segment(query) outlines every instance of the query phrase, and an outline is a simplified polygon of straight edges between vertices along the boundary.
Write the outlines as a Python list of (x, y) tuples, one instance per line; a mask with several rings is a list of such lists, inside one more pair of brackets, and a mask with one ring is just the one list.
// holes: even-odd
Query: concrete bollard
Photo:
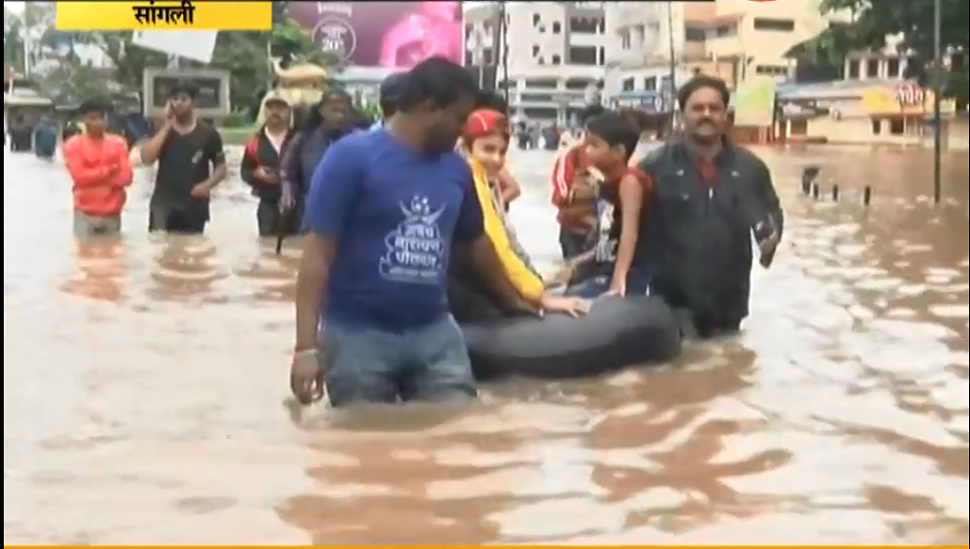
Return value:
[(811, 193), (812, 184), (816, 180), (820, 170), (818, 166), (809, 166), (803, 169), (801, 180), (803, 194), (807, 196)]

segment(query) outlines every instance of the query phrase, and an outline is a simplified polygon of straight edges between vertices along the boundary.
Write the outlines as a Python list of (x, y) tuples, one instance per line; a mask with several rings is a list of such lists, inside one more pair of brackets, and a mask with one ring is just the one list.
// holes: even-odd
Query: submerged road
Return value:
[[(773, 269), (754, 272), (752, 315), (738, 338), (689, 346), (677, 364), (578, 382), (488, 385), (482, 401), (458, 417), (424, 407), (339, 414), (317, 409), (298, 417), (286, 405), (296, 244), (289, 244), (280, 258), (255, 236), (255, 203), (236, 179), (226, 184), (213, 201), (213, 225), (204, 238), (147, 235), (148, 182), (139, 179), (130, 195), (123, 240), (76, 247), (71, 236), (70, 184), (62, 166), (4, 153), (4, 542), (65, 544), (210, 543), (446, 544), (529, 543), (968, 543), (968, 156), (964, 153), (945, 158), (945, 204), (932, 206), (929, 152), (821, 147), (805, 151), (759, 150), (772, 169), (790, 221)], [(552, 157), (540, 152), (513, 152), (512, 166), (526, 190), (512, 214), (527, 247), (548, 266), (558, 249), (546, 183)], [(843, 195), (839, 204), (801, 197), (798, 178), (803, 165), (820, 164), (823, 195), (837, 182)], [(874, 188), (872, 207), (861, 207), (861, 187)]]

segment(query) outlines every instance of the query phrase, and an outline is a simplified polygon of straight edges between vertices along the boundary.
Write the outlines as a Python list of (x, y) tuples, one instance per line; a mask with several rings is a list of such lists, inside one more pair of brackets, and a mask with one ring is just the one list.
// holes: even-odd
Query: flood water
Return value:
[[(754, 269), (752, 314), (738, 338), (689, 346), (677, 364), (578, 382), (501, 384), (486, 387), (482, 401), (463, 413), (417, 407), (336, 414), (319, 407), (301, 415), (285, 405), (293, 319), (291, 303), (297, 250), (291, 244), (279, 258), (255, 237), (255, 204), (238, 181), (228, 182), (213, 203), (213, 223), (204, 239), (146, 235), (148, 183), (135, 183), (126, 212), (124, 240), (76, 247), (71, 236), (70, 184), (61, 166), (4, 153), (4, 543), (340, 543), (344, 544), (635, 543), (968, 543), (968, 155), (945, 157), (944, 205), (932, 205), (931, 158), (926, 151), (820, 148), (758, 151), (771, 167), (790, 221), (773, 269)], [(513, 216), (529, 249), (550, 264), (558, 249), (547, 197), (548, 152), (515, 152), (511, 161), (527, 195), (513, 206)], [(839, 204), (800, 196), (799, 171), (809, 163), (822, 166), (822, 193), (837, 182), (843, 191)], [(861, 205), (861, 188), (872, 185), (874, 199), (868, 210)]]

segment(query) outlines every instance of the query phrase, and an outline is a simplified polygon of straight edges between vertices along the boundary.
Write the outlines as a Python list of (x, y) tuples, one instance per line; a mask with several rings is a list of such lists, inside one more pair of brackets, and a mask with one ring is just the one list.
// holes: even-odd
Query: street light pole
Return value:
[(667, 10), (667, 21), (669, 64), (669, 93), (668, 108), (670, 109), (669, 130), (668, 136), (673, 134), (676, 127), (676, 118), (675, 99), (677, 94), (676, 75), (676, 66), (674, 38), (674, 29), (673, 2), (668, 1), (666, 6)]
[(941, 102), (943, 73), (942, 68), (941, 25), (941, 0), (934, 0), (934, 12), (933, 35), (934, 44), (933, 79), (933, 90), (934, 94), (933, 115), (934, 126), (933, 157), (934, 203), (940, 204), (942, 196), (941, 166), (942, 148), (942, 129)]
[[(500, 0), (499, 5), (499, 21), (496, 39), (498, 43), (495, 50), (502, 68), (503, 78), (503, 92), (506, 105), (509, 105), (510, 92), (509, 88), (508, 61), (508, 26), (506, 2)], [(499, 79), (497, 69), (495, 78), (497, 86)], [(511, 112), (511, 105), (509, 109)]]

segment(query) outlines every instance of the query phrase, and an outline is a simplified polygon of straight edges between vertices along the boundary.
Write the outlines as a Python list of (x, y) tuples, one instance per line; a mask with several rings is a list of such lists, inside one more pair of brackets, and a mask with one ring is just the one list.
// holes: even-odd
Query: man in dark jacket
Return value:
[(697, 75), (679, 90), (678, 99), (684, 122), (683, 137), (648, 155), (638, 166), (654, 181), (653, 190), (644, 209), (635, 261), (642, 262), (652, 277), (651, 288), (682, 314), (685, 334), (706, 337), (737, 331), (748, 312), (752, 260), (751, 235), (753, 230), (759, 248), (761, 265), (769, 267), (782, 233), (784, 218), (767, 166), (750, 151), (734, 145), (725, 137), (729, 91), (721, 79)]
[(331, 89), (326, 91), (320, 101), (309, 110), (302, 125), (298, 128), (284, 151), (280, 170), (282, 197), (280, 203), (281, 209), (288, 215), (295, 215), (299, 226), (306, 192), (308, 192), (310, 180), (325, 151), (337, 140), (357, 130), (352, 115), (352, 106), (351, 97), (343, 89)]
[(257, 223), (260, 237), (297, 234), (296, 216), (284, 215), (280, 210), (281, 189), (280, 166), (283, 151), (291, 136), (291, 108), (286, 99), (280, 94), (272, 94), (265, 99), (266, 121), (259, 131), (246, 142), (240, 171), (242, 180), (252, 188), (252, 194), (260, 200), (257, 209)]

